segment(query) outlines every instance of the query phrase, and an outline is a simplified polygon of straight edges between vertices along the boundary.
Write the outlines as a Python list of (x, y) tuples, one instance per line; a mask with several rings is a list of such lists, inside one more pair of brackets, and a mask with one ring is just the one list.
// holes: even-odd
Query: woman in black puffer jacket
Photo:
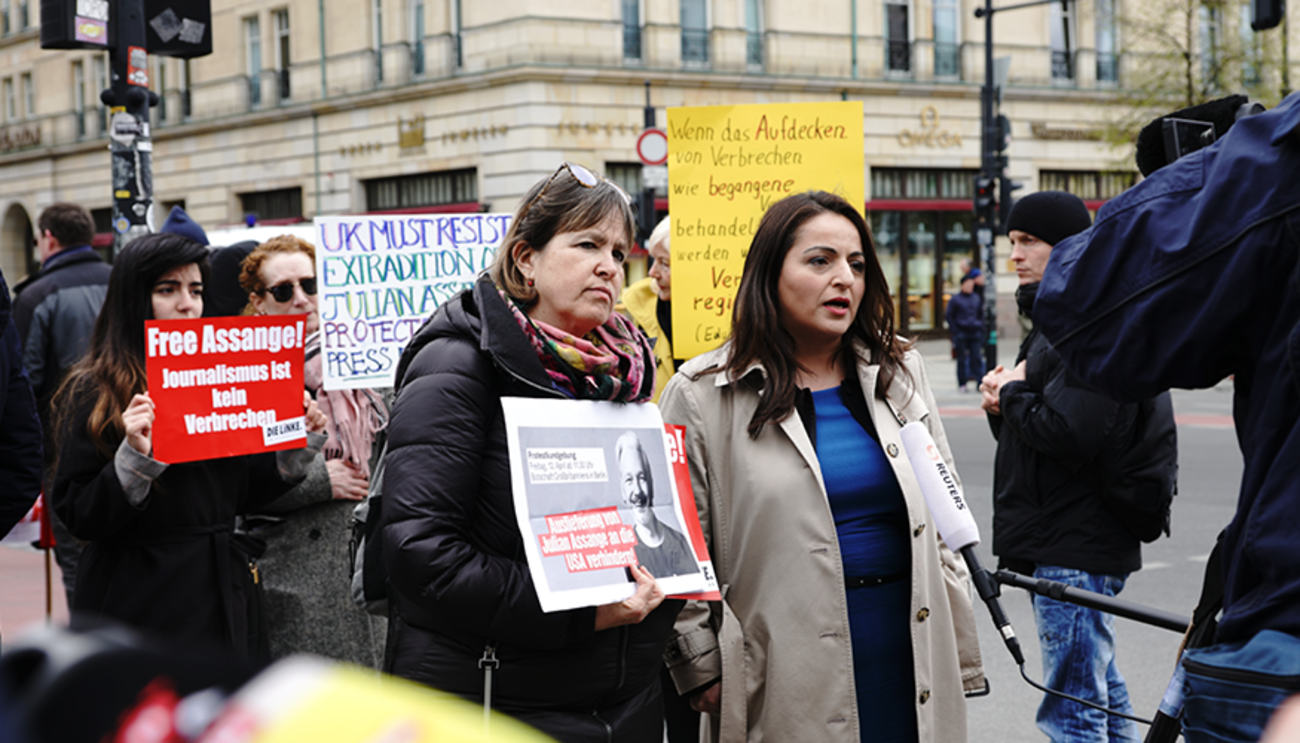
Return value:
[(494, 661), (491, 706), (564, 741), (662, 741), (662, 718), (658, 680), (662, 650), (682, 602), (663, 602), (663, 592), (648, 573), (637, 572), (638, 592), (626, 601), (601, 607), (543, 613), (531, 578), (514, 509), (501, 396), (517, 396), (645, 402), (654, 392), (653, 354), (647, 339), (612, 308), (622, 286), (623, 262), (632, 244), (634, 223), (629, 201), (619, 188), (581, 167), (567, 163), (527, 193), (488, 275), (441, 307), (405, 350), (397, 372), (398, 393), (391, 417), (381, 522), (385, 566), (395, 593), (387, 671), (482, 703), (485, 685), (484, 666)]

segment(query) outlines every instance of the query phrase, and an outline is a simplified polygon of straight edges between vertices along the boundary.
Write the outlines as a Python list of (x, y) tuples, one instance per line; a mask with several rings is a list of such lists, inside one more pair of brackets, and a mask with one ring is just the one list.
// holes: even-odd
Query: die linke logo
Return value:
[(154, 458), (167, 464), (295, 448), (306, 446), (306, 433), (303, 407), (303, 367), (306, 315), (153, 321), (145, 323), (147, 389), (156, 406), (153, 430)]

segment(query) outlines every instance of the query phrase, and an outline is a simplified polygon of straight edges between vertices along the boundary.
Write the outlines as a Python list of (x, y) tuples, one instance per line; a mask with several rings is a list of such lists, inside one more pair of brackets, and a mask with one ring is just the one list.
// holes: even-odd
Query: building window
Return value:
[(476, 169), (457, 170), (370, 180), (365, 182), (367, 211), (382, 211), (478, 202)]
[(628, 194), (637, 194), (643, 190), (642, 177), (642, 165), (638, 163), (607, 163), (605, 167), (605, 177), (610, 181), (616, 184)]
[(1069, 10), (1064, 9), (1060, 3), (1050, 3), (1049, 8), (1049, 35), (1052, 54), (1051, 61), (1051, 76), (1054, 81), (1072, 81), (1074, 77), (1074, 64), (1072, 48), (1074, 15), (1073, 5), (1069, 5)]
[(374, 79), (376, 83), (380, 83), (384, 80), (383, 43), (383, 15), (382, 0), (373, 0), (372, 9), (374, 72)]
[(21, 74), (20, 79), (23, 102), (23, 115), (29, 118), (35, 116), (36, 112), (35, 110), (34, 89), (32, 73), (26, 72)]
[(256, 106), (262, 103), (260, 74), (262, 67), (262, 57), (260, 27), (260, 22), (258, 16), (252, 16), (244, 19), (244, 32), (245, 40), (249, 106)]
[[(94, 74), (93, 83), (95, 87), (93, 91), (92, 100), (99, 101), (99, 92), (109, 88), (107, 53), (98, 55), (93, 58), (93, 70)], [(109, 112), (107, 106), (97, 105), (98, 116), (96, 117), (97, 127), (97, 134), (101, 135), (107, 132)]]
[[(933, 10), (934, 58), (934, 70), (937, 77), (954, 78), (960, 76), (960, 52), (958, 42), (959, 17), (957, 0), (935, 0)], [(1107, 0), (1097, 0), (1102, 3)]]
[(707, 0), (680, 0), (681, 29), (681, 58), (684, 63), (706, 66), (709, 62), (709, 40)]
[(1117, 23), (1115, 8), (1115, 0), (1096, 0), (1096, 78), (1098, 82), (1113, 83), (1118, 82)]
[(416, 75), (421, 75), (425, 73), (425, 49), (424, 45), (425, 25), (425, 0), (412, 0), (412, 42), (411, 46), (412, 64), (412, 72)]
[(763, 13), (762, 0), (745, 0), (746, 54), (746, 64), (753, 68), (761, 68), (764, 63), (763, 24)]
[(909, 6), (904, 2), (886, 2), (885, 7), (885, 42), (886, 70), (893, 72), (911, 72), (911, 55), (909, 17)]
[(290, 76), (291, 59), (290, 52), (290, 39), (289, 12), (286, 8), (273, 12), (275, 35), (275, 60), (278, 96), (279, 101), (287, 100), (291, 97)]
[(156, 92), (159, 96), (159, 102), (156, 108), (159, 123), (167, 122), (168, 118), (166, 62), (166, 57), (156, 56), (156, 67), (154, 79), (156, 86)]
[(1104, 201), (1115, 197), (1134, 185), (1137, 179), (1137, 173), (1125, 171), (1044, 171), (1039, 174), (1039, 190), (1067, 191), (1086, 201)]
[(259, 221), (300, 219), (302, 215), (302, 188), (290, 188), (239, 194), (244, 215), (254, 214)]
[(14, 87), (14, 82), (12, 76), (4, 79), (2, 84), (3, 90), (5, 121), (14, 121), (17, 117), (17, 104)]
[(189, 118), (192, 114), (190, 59), (181, 59), (179, 62), (179, 93), (182, 118)]
[(12, 32), (10, 17), (10, 11), (11, 9), (10, 0), (0, 0), (0, 33), (7, 35)]
[(95, 233), (112, 233), (113, 207), (104, 207), (106, 208), (91, 209), (90, 212), (95, 228)]
[(621, 0), (621, 8), (623, 35), (623, 59), (633, 61), (640, 61), (642, 57), (642, 34), (640, 10), (640, 0)]
[(1262, 81), (1261, 70), (1263, 59), (1263, 53), (1259, 35), (1255, 33), (1251, 27), (1251, 3), (1245, 3), (1239, 6), (1240, 16), (1238, 24), (1241, 36), (1242, 60), (1242, 82), (1245, 87), (1252, 87), (1260, 85)]
[(30, 26), (29, 5), (28, 0), (19, 0), (18, 5), (18, 19), (17, 28), (21, 31), (28, 29)]
[(450, 0), (449, 7), (451, 16), (452, 42), (452, 58), (455, 70), (462, 69), (464, 64), (462, 26), (461, 0)]
[(929, 170), (882, 168), (871, 168), (871, 200), (887, 199), (891, 200), (902, 199), (974, 199), (973, 179), (978, 171), (937, 169)]
[(74, 112), (76, 136), (81, 138), (86, 136), (87, 130), (85, 118), (86, 110), (86, 85), (84, 63), (80, 60), (72, 62), (72, 76), (73, 108)]
[(1215, 5), (1202, 5), (1199, 9), (1199, 48), (1203, 85), (1203, 90), (1207, 92), (1221, 90), (1221, 76), (1223, 51), (1222, 47), (1223, 39), (1222, 17), (1219, 7)]

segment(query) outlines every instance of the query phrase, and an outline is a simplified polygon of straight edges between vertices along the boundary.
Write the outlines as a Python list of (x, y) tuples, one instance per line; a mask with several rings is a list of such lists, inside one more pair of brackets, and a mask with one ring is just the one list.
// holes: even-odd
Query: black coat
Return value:
[(1064, 366), (1049, 342), (1038, 332), (1030, 332), (1020, 354), (1026, 362), (1026, 380), (1004, 384), (1000, 393), (1001, 416), (989, 415), (989, 423), (998, 442), (994, 474), (994, 527), (993, 550), (1002, 565), (1018, 572), (1032, 572), (1034, 564), (1064, 567), (1098, 574), (1123, 575), (1141, 568), (1140, 543), (1102, 503), (1100, 484), (1108, 481), (1134, 440), (1139, 407), (1137, 403), (1119, 404), (1085, 387)]
[(276, 453), (172, 464), (153, 482), (145, 500), (138, 508), (129, 502), (112, 458), (100, 455), (85, 430), (94, 394), (82, 391), (73, 400), (74, 407), (58, 457), (52, 496), (53, 507), (74, 536), (88, 542), (79, 563), (72, 611), (77, 618), (115, 620), (137, 629), (179, 641), (231, 647), (242, 653), (248, 646), (247, 603), (251, 582), (248, 557), (231, 538), (236, 515), (271, 502), (298, 481), (281, 476)]
[(553, 387), (528, 340), (493, 286), (486, 278), (441, 307), (405, 350), (397, 375), (398, 392), (390, 422), (381, 524), (385, 566), (395, 592), (396, 616), (390, 629), (389, 672), (481, 702), (485, 678), (478, 661), (491, 643), (501, 664), (495, 675), (492, 706), (565, 741), (661, 741), (663, 732), (658, 687), (662, 651), (682, 602), (666, 601), (640, 624), (595, 632), (595, 608), (543, 613), (530, 574), (514, 509), (501, 396), (565, 397)]
[(37, 416), (36, 403), (22, 363), (22, 351), (18, 333), (11, 320), (8, 288), (0, 271), (0, 535), (7, 534), (27, 513), (40, 492), (42, 464), (41, 425)]

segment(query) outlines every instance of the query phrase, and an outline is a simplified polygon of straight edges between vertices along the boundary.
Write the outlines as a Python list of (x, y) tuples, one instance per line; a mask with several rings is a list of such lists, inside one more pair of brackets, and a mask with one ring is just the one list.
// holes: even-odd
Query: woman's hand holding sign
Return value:
[(152, 430), (154, 419), (154, 403), (147, 394), (136, 394), (122, 414), (126, 439), (129, 445), (142, 454), (149, 456), (152, 452)]
[(354, 465), (349, 461), (341, 459), (331, 459), (326, 461), (326, 467), (332, 491), (333, 499), (359, 501), (364, 499), (368, 492), (368, 478)]
[(325, 431), (327, 421), (325, 416), (319, 409), (315, 401), (311, 398), (310, 394), (305, 391), (303, 392), (304, 400), (305, 422), (307, 433), (320, 433)]
[(627, 625), (639, 623), (663, 602), (665, 595), (664, 591), (647, 569), (641, 566), (633, 566), (629, 568), (637, 583), (636, 593), (631, 597), (620, 602), (597, 607), (595, 626), (596, 631)]

